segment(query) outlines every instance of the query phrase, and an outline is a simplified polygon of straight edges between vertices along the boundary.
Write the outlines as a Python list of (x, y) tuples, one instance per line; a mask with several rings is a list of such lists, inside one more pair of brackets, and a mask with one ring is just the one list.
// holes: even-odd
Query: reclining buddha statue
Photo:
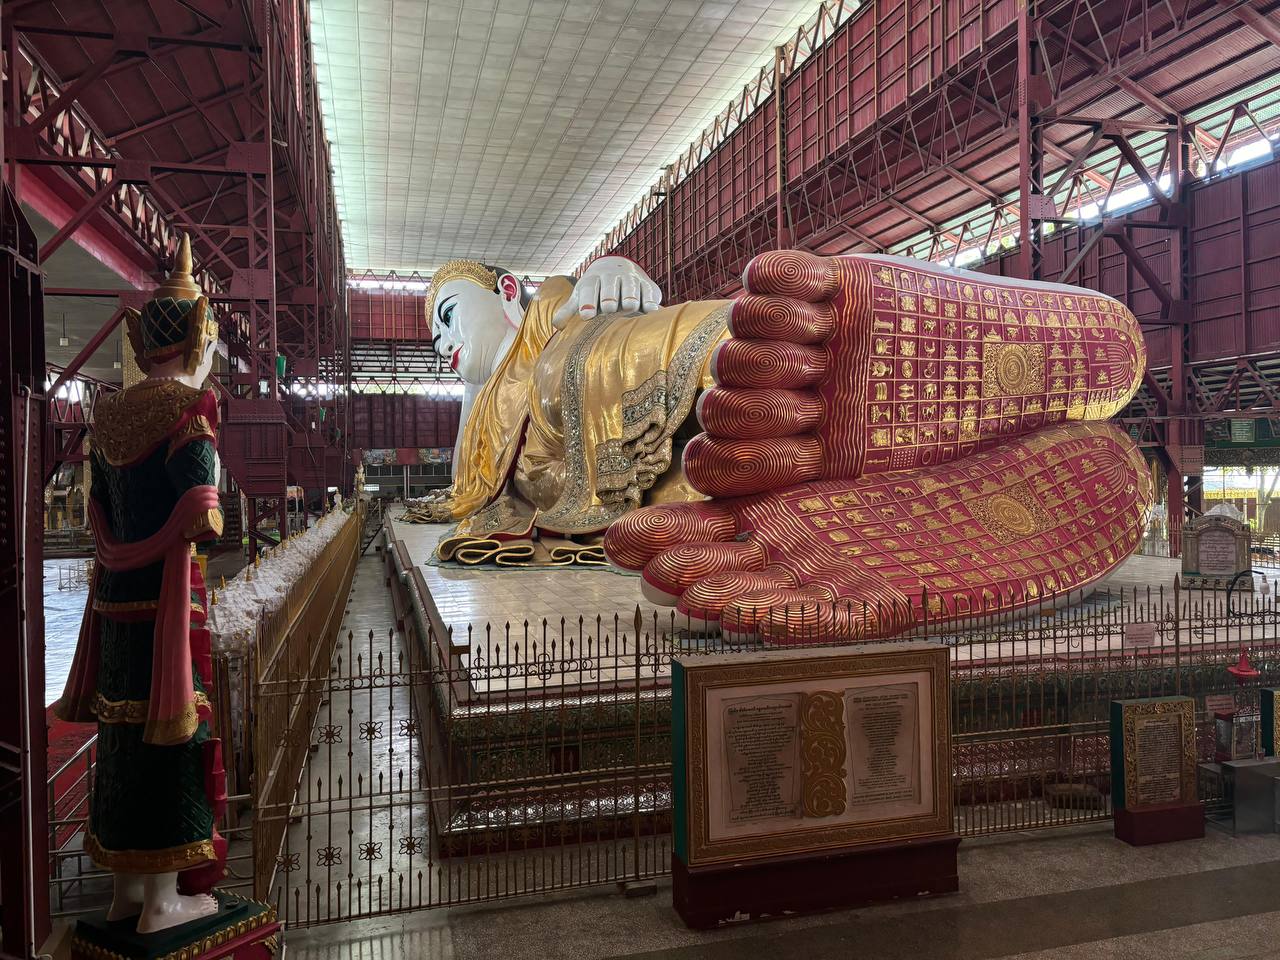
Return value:
[[(929, 616), (941, 621), (1006, 610), (1047, 594), (1084, 587), (1105, 577), (1135, 548), (1153, 492), (1141, 456), (1126, 434), (1107, 423), (1135, 394), (1146, 365), (1139, 323), (1124, 305), (1101, 294), (1065, 285), (1012, 280), (886, 255), (822, 257), (794, 250), (761, 254), (748, 265), (739, 298), (660, 307), (658, 290), (630, 261), (594, 262), (578, 281), (550, 278), (522, 312), (515, 280), (476, 264), (451, 264), (430, 303), (437, 347), (478, 390), (462, 425), (450, 511), (460, 525), (439, 544), (442, 559), (520, 561), (534, 558), (541, 543), (550, 560), (597, 559), (599, 534), (609, 562), (642, 573), (645, 594), (705, 628), (760, 633), (769, 638), (887, 635)], [(505, 308), (503, 343), (475, 351), (476, 310), (460, 295)], [(493, 356), (492, 372), (465, 368), (466, 357)]]

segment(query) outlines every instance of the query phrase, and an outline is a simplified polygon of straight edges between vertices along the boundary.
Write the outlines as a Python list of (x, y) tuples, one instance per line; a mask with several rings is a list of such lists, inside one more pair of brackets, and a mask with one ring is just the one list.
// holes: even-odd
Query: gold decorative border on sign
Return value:
[(1179, 715), (1182, 740), (1182, 761), (1180, 773), (1181, 786), (1180, 791), (1182, 803), (1196, 800), (1198, 795), (1196, 779), (1197, 763), (1195, 709), (1194, 699), (1186, 698), (1148, 700), (1123, 703), (1122, 724), (1125, 803), (1127, 809), (1139, 809), (1131, 801), (1137, 782), (1136, 722), (1139, 717), (1175, 713)]
[[(774, 856), (822, 852), (881, 841), (943, 835), (953, 832), (949, 673), (949, 651), (947, 647), (918, 646), (899, 650), (852, 651), (832, 647), (832, 654), (795, 659), (724, 664), (711, 657), (685, 661), (688, 852), (689, 866)], [(933, 722), (932, 741), (932, 812), (924, 815), (814, 827), (759, 836), (709, 840), (709, 823), (706, 709), (708, 692), (719, 687), (743, 689), (787, 683), (898, 675), (927, 672), (930, 681), (921, 695), (930, 697)], [(810, 797), (803, 797), (807, 817)], [(802, 722), (802, 750), (806, 731)], [(823, 816), (838, 815), (835, 809)]]

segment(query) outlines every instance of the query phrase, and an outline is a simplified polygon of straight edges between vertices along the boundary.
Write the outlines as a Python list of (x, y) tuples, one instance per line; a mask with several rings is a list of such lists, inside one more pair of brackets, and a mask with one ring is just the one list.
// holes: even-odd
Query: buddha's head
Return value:
[(469, 260), (452, 260), (433, 274), (427, 309), (432, 324), (433, 344), (437, 352), (446, 359), (464, 382), (482, 385), (493, 372), (520, 326), (528, 299), (519, 280), (509, 271)]

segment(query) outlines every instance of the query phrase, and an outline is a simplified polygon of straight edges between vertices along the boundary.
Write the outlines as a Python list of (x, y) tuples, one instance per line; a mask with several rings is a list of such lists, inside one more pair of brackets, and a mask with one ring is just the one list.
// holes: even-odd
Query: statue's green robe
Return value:
[[(211, 753), (206, 687), (208, 652), (203, 581), (194, 573), (191, 596), (193, 662), (193, 682), (200, 715), (190, 736), (170, 746), (144, 742), (143, 732), (152, 688), (153, 638), (163, 563), (130, 570), (96, 569), (91, 597), (98, 633), (97, 684), (92, 704), (58, 704), (67, 719), (97, 718), (98, 737), (86, 850), (97, 864), (111, 871), (142, 874), (187, 871), (215, 862), (215, 790), (209, 779), (221, 768)], [(195, 390), (173, 381), (145, 382), (99, 402), (91, 434), (92, 494), (116, 541), (137, 542), (152, 536), (165, 524), (180, 497), (190, 488), (217, 483), (215, 448), (216, 400), (212, 392)], [(211, 509), (182, 534), (192, 542), (219, 534), (222, 522), (221, 512)]]

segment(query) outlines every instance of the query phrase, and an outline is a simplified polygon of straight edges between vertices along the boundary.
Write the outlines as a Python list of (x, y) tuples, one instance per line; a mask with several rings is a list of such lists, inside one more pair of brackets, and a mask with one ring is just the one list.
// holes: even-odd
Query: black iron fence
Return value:
[[(480, 625), (459, 632), (442, 626), (424, 582), (390, 540), (387, 547), (388, 581), (397, 591), (398, 627), (345, 638), (317, 674), (260, 681), (254, 695), (265, 714), (276, 698), (318, 704), (294, 795), (258, 796), (255, 835), (280, 845), (258, 851), (257, 888), (273, 897), (287, 923), (306, 924), (507, 897), (591, 884), (642, 881), (668, 872), (671, 852), (671, 659), (683, 653), (741, 652), (765, 645), (750, 635), (729, 643), (671, 615), (624, 614)], [(902, 639), (944, 644), (951, 649), (956, 830), (966, 836), (1108, 819), (1111, 814), (1108, 708), (1115, 698), (1180, 694), (1195, 697), (1201, 721), (1200, 758), (1213, 756), (1212, 697), (1255, 706), (1259, 687), (1280, 683), (1280, 610), (1255, 584), (1234, 590), (1131, 589), (1042, 597), (1020, 618), (977, 612), (959, 627), (927, 623)], [(866, 608), (814, 615), (813, 623), (883, 622), (889, 611)], [(1244, 651), (1259, 674), (1242, 687), (1228, 671)], [(827, 644), (832, 638), (810, 630), (808, 643)]]

